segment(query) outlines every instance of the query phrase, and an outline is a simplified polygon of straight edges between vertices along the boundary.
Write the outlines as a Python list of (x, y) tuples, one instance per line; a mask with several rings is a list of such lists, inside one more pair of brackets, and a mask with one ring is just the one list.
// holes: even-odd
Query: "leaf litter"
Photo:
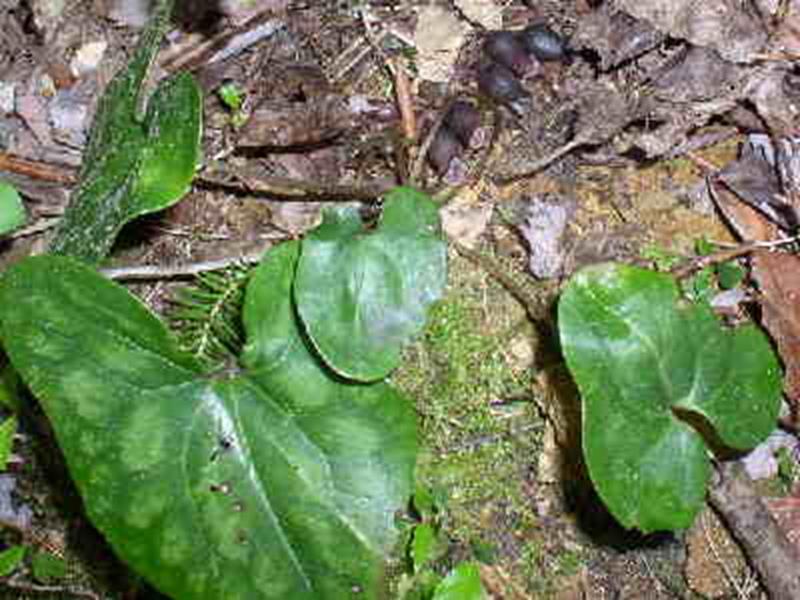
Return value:
[[(444, 215), (449, 236), (554, 284), (585, 263), (608, 259), (641, 261), (641, 246), (652, 243), (687, 256), (697, 238), (770, 244), (795, 236), (800, 198), (800, 156), (797, 126), (800, 79), (793, 62), (800, 51), (800, 6), (797, 2), (716, 0), (709, 2), (639, 0), (614, 2), (509, 2), (500, 11), (494, 3), (464, 0), (447, 6), (412, 8), (368, 1), (361, 12), (326, 5), (310, 9), (283, 2), (224, 2), (218, 7), (231, 21), (199, 36), (175, 28), (161, 64), (168, 73), (182, 65), (195, 71), (209, 93), (220, 81), (235, 80), (246, 94), (251, 121), (238, 133), (230, 128), (227, 113), (207, 95), (206, 156), (220, 157), (213, 166), (236, 182), (262, 180), (277, 189), (277, 179), (331, 184), (395, 183), (398, 111), (388, 89), (384, 59), (418, 55), (400, 66), (415, 68), (414, 103), (424, 135), (451, 100), (462, 98), (480, 108), (482, 129), (491, 126), (495, 139), (485, 168), (476, 168), (487, 147), (462, 144), (455, 146), (458, 172), (451, 180), (464, 186)], [(109, 3), (83, 16), (113, 19), (114, 26), (97, 29), (109, 47), (96, 72), (79, 73), (77, 81), (51, 76), (57, 84), (41, 94), (43, 74), (57, 73), (58, 56), (43, 54), (35, 72), (9, 59), (29, 34), (13, 20), (0, 57), (6, 80), (17, 83), (18, 103), (7, 121), (8, 154), (55, 164), (76, 165), (75, 149), (61, 142), (80, 146), (88, 120), (58, 118), (59, 136), (52, 129), (52, 118), (68, 104), (78, 113), (92, 110), (89, 90), (102, 84), (105, 61), (123, 57), (125, 30), (141, 24), (144, 3)], [(198, 209), (171, 210), (163, 224), (194, 232), (188, 243), (161, 231), (149, 237), (147, 244), (125, 251), (132, 261), (218, 256), (259, 243), (265, 226), (299, 236), (318, 221), (319, 203), (253, 200), (245, 183), (233, 198), (213, 189), (199, 189), (183, 202)], [(785, 435), (796, 438), (796, 408), (800, 391), (797, 259), (790, 244), (775, 244), (742, 256), (757, 293), (747, 295), (775, 342), (786, 371)], [(499, 29), (519, 31), (533, 23), (544, 23), (565, 39), (569, 49), (569, 61), (537, 65), (517, 81), (529, 100), (514, 111), (481, 93), (477, 72), (485, 64), (484, 37)], [(661, 590), (663, 581), (638, 565), (636, 578), (608, 576), (624, 562), (609, 553), (593, 567), (582, 566), (572, 578), (586, 594)], [(31, 25), (56, 48), (79, 47), (86, 34), (56, 11), (36, 11)], [(27, 198), (38, 198), (31, 218), (40, 219), (53, 210), (47, 179), (13, 173)], [(585, 519), (566, 492), (564, 506), (541, 518)], [(787, 532), (796, 531), (793, 495), (779, 506)], [(425, 166), (421, 184), (434, 192), (443, 184), (437, 170)], [(710, 200), (723, 216), (731, 233), (713, 216), (695, 209)], [(544, 567), (521, 584), (531, 591)], [(163, 295), (171, 289), (141, 288), (144, 294)], [(261, 32), (248, 42), (244, 32)]]

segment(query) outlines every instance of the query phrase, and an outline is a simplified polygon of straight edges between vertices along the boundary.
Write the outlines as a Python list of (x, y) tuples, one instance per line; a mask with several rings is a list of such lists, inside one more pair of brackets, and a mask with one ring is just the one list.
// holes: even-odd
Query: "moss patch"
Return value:
[(565, 547), (537, 517), (536, 502), (540, 491), (536, 476), (544, 426), (534, 398), (533, 329), (521, 307), (471, 263), (457, 257), (451, 261), (451, 284), (446, 298), (433, 309), (425, 335), (407, 351), (405, 363), (393, 380), (415, 400), (420, 419), (421, 451), (418, 466), (418, 482), (431, 490), (439, 505), (440, 537), (448, 548), (435, 567), (442, 574), (462, 560), (477, 559), (504, 584), (525, 594), (551, 592), (559, 587), (556, 582), (577, 572), (583, 560), (580, 550)]

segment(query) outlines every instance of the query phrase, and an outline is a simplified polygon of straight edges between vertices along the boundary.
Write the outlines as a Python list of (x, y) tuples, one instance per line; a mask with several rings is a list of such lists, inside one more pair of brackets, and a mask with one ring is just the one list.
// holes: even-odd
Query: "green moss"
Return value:
[(531, 494), (543, 427), (532, 393), (533, 373), (531, 357), (521, 357), (510, 349), (531, 341), (533, 328), (524, 318), (524, 311), (501, 289), (486, 282), (485, 275), (462, 263), (454, 268), (453, 283), (445, 300), (434, 308), (424, 336), (408, 350), (403, 366), (395, 376), (394, 381), (415, 400), (420, 419), (421, 449), (417, 472), (420, 483), (430, 488), (439, 500), (440, 537), (448, 542), (450, 549), (437, 567), (441, 574), (461, 560), (476, 558), (491, 562), (511, 574), (522, 589), (531, 589), (525, 549), (529, 538), (536, 535), (537, 519)]

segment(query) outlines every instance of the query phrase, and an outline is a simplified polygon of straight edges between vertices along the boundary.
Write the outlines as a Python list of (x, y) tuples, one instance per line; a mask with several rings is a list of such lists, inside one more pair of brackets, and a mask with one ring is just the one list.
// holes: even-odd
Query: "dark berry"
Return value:
[(439, 175), (444, 175), (447, 171), (452, 160), (462, 149), (461, 145), (455, 134), (447, 126), (441, 126), (435, 136), (428, 149), (427, 158), (434, 169)]
[(545, 24), (535, 24), (528, 27), (519, 33), (519, 37), (520, 41), (527, 51), (541, 61), (558, 61), (566, 59), (568, 51), (566, 44), (562, 37)]
[(480, 124), (481, 119), (480, 114), (476, 107), (469, 102), (462, 100), (457, 100), (451, 106), (443, 119), (443, 127), (447, 127), (455, 136), (462, 146), (468, 148), (473, 134)]
[(489, 58), (513, 71), (517, 76), (521, 77), (530, 71), (533, 65), (528, 52), (525, 46), (515, 33), (508, 31), (494, 31), (489, 34), (484, 43), (484, 52)]
[(478, 81), (478, 85), (481, 92), (489, 98), (498, 103), (508, 105), (527, 97), (527, 94), (519, 81), (511, 70), (500, 64), (492, 62), (487, 64), (479, 71)]

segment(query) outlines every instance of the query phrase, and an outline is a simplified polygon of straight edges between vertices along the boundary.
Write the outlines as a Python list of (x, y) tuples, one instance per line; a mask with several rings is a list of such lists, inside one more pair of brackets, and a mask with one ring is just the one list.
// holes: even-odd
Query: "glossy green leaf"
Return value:
[(25, 555), (26, 547), (21, 545), (13, 546), (2, 551), (0, 551), (0, 577), (6, 577), (12, 574), (16, 568), (20, 565)]
[(422, 523), (415, 527), (411, 549), (411, 556), (413, 563), (415, 572), (421, 569), (434, 556), (437, 544), (437, 538), (435, 528), (430, 524), (426, 523)]
[(17, 417), (11, 417), (4, 420), (0, 425), (0, 471), (5, 471), (7, 468), (7, 463), (11, 455), (13, 446), (14, 436), (17, 430)]
[[(161, 323), (127, 291), (74, 260), (56, 256), (34, 257), (9, 268), (0, 284), (0, 305), (15, 307), (0, 314), (0, 332), (12, 362), (45, 408), (90, 517), (122, 558), (165, 593), (178, 599), (306, 599), (375, 598), (379, 591), (384, 555), (395, 540), (394, 513), (404, 506), (411, 492), (415, 449), (415, 424), (411, 404), (386, 384), (347, 386), (321, 369), (291, 319), (290, 278), (280, 273), (294, 270), (294, 255), (281, 247), (258, 268), (249, 285), (246, 301), (247, 373), (218, 381), (204, 374), (192, 357), (182, 352)], [(283, 347), (270, 339), (284, 335)]]
[(344, 377), (364, 381), (378, 380), (386, 376), (398, 365), (402, 346), (424, 326), (427, 306), (441, 297), (446, 279), (446, 247), (441, 234), (437, 207), (425, 194), (409, 188), (398, 188), (387, 196), (381, 220), (371, 231), (362, 222), (357, 208), (350, 207), (327, 211), (322, 224), (304, 240), (295, 285), (295, 296), (300, 316), (314, 345), (329, 366)]
[(167, 26), (173, 0), (160, 0), (150, 24), (143, 33), (131, 63), (110, 82), (100, 99), (82, 164), (79, 188), (74, 192), (51, 246), (51, 252), (76, 257), (93, 264), (105, 258), (122, 226), (135, 217), (165, 208), (176, 202), (187, 190), (200, 159), (200, 139), (202, 128), (202, 93), (191, 76), (184, 73), (159, 84), (147, 103), (146, 114), (141, 114), (146, 77)]
[(479, 570), (475, 564), (471, 563), (461, 563), (447, 575), (447, 576), (437, 587), (432, 600), (484, 600), (485, 594), (480, 578)]
[(10, 184), (6, 182), (0, 181), (0, 235), (13, 231), (25, 223), (26, 216), (24, 206), (21, 197), (15, 188)]
[(584, 268), (571, 279), (559, 303), (559, 329), (565, 359), (581, 393), (583, 405), (583, 450), (593, 483), (611, 512), (624, 525), (647, 531), (688, 527), (703, 504), (710, 465), (700, 423), (705, 420), (724, 444), (740, 450), (755, 446), (773, 430), (780, 403), (781, 375), (778, 362), (765, 336), (753, 326), (724, 330), (707, 304), (692, 304), (680, 299), (677, 285), (669, 275), (611, 263)]

